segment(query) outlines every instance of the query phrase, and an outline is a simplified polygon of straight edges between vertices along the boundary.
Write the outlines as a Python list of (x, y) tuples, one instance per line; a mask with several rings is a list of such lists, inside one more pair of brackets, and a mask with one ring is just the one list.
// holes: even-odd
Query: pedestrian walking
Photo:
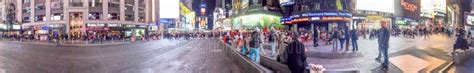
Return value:
[(251, 39), (249, 47), (250, 47), (250, 55), (249, 53), (250, 58), (253, 62), (258, 63), (260, 62), (260, 50), (262, 49), (261, 46), (263, 42), (263, 41), (260, 29), (258, 28), (254, 28), (256, 29), (252, 32), (251, 37), (252, 35)]
[(339, 31), (339, 35), (340, 47), (342, 51), (344, 48), (344, 44), (346, 44), (345, 41), (346, 37), (345, 32), (342, 28), (337, 28), (339, 29), (338, 33)]
[(269, 37), (269, 41), (271, 48), (271, 53), (270, 57), (273, 58), (276, 56), (276, 50), (278, 35), (277, 36), (278, 32), (272, 27), (270, 31)]
[(279, 33), (279, 38), (278, 42), (279, 40), (278, 51), (278, 56), (277, 61), (281, 63), (286, 64), (287, 61), (285, 60), (287, 59), (286, 50), (288, 48), (286, 48), (291, 41), (291, 38), (290, 38), (288, 33), (282, 32), (283, 33)]

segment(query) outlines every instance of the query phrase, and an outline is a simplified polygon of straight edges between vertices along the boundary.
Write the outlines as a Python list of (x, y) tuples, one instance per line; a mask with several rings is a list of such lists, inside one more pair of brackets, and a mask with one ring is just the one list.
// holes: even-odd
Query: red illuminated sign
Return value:
[(414, 11), (412, 12), (417, 11), (418, 7), (417, 5), (410, 3), (406, 2), (405, 0), (401, 0), (401, 4), (405, 10)]

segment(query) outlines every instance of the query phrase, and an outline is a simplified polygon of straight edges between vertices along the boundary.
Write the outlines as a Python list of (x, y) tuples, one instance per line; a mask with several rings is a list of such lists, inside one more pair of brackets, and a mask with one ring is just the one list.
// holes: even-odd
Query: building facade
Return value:
[(0, 34), (3, 34), (3, 30), (4, 31), (8, 29), (7, 27), (9, 26), (5, 23), (7, 17), (6, 16), (7, 11), (6, 13), (6, 8), (7, 2), (6, 4), (5, 0), (0, 0)]
[(22, 30), (25, 31), (25, 34), (46, 35), (56, 32), (69, 35), (70, 36), (78, 36), (91, 34), (112, 33), (116, 35), (129, 36), (133, 34), (144, 34), (149, 32), (148, 29), (149, 25), (156, 26), (155, 22), (159, 22), (159, 0), (12, 0), (15, 5), (16, 11), (16, 22), (22, 25)]

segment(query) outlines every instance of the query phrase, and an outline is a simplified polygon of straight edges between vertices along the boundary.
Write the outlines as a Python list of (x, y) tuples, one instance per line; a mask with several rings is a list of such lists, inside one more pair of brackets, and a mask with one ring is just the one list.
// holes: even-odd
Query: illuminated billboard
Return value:
[(233, 23), (232, 26), (237, 29), (239, 28), (250, 29), (257, 27), (261, 28), (266, 27), (275, 26), (273, 27), (281, 28), (283, 27), (280, 22), (281, 17), (279, 16), (264, 14), (249, 14), (251, 15), (238, 16), (240, 17), (233, 18), (232, 23)]
[(433, 3), (434, 12), (435, 11), (445, 13), (446, 13), (446, 0), (434, 0)]
[(291, 5), (294, 4), (294, 0), (279, 0), (280, 4), (283, 6), (287, 5)]
[(413, 19), (415, 20), (420, 18), (420, 0), (401, 0), (401, 5), (403, 9), (404, 13), (404, 17), (407, 18)]
[(377, 11), (381, 12), (394, 13), (395, 0), (357, 0), (356, 3), (356, 10), (362, 10)]
[(160, 0), (159, 4), (160, 6), (160, 18), (179, 18), (180, 14), (180, 1), (178, 0)]

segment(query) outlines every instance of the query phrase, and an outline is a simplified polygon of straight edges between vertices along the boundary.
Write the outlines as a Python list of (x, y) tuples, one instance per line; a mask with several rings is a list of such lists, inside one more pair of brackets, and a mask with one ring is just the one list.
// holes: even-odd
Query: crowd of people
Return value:
[(137, 33), (132, 33), (132, 35), (128, 36), (123, 35), (125, 34), (109, 33), (100, 33), (90, 32), (85, 34), (79, 35), (70, 34), (70, 35), (64, 33), (56, 32), (52, 32), (49, 34), (45, 35), (25, 34), (0, 34), (0, 39), (4, 39), (22, 41), (44, 41), (53, 42), (53, 40), (66, 41), (84, 41), (93, 43), (98, 42), (102, 43), (102, 42), (106, 41), (129, 40), (133, 41), (138, 40), (144, 40), (142, 41), (151, 40), (155, 40), (160, 38), (161, 34), (154, 34), (146, 35), (142, 33), (138, 33), (140, 34), (139, 36), (135, 35), (133, 35)]
[[(253, 30), (234, 30), (226, 32), (223, 39), (225, 43), (232, 45), (232, 47), (241, 52), (241, 54), (247, 57), (252, 61), (256, 63), (260, 63), (260, 56), (267, 56), (267, 54), (263, 46), (268, 44), (271, 51), (268, 55), (269, 57), (289, 66), (290, 70), (294, 73), (300, 73), (312, 67), (317, 66), (314, 64), (310, 64), (306, 62), (306, 56), (305, 52), (309, 50), (304, 46), (304, 43), (312, 39), (314, 42), (314, 47), (318, 46), (320, 42), (317, 41), (322, 40), (329, 42), (326, 44), (337, 42), (339, 41), (329, 41), (332, 40), (339, 40), (346, 41), (346, 37), (344, 39), (336, 35), (342, 35), (337, 32), (344, 32), (342, 31), (335, 30), (328, 34), (328, 32), (321, 32), (317, 26), (312, 32), (308, 31), (299, 31), (279, 30), (271, 27), (269, 31), (265, 30), (260, 30), (258, 27)], [(348, 35), (343, 35), (344, 36), (349, 36), (350, 34), (354, 34), (354, 36), (358, 36), (355, 34), (358, 30), (351, 30), (352, 33), (347, 33)], [(347, 37), (347, 41), (350, 39), (355, 39), (355, 41), (359, 38), (357, 37)], [(355, 51), (357, 50), (356, 46), (352, 49)], [(352, 42), (354, 46), (358, 42)]]
[[(360, 36), (364, 34), (364, 31), (359, 30), (355, 29), (348, 30), (341, 27), (335, 27), (331, 30), (326, 30), (316, 27), (310, 31), (301, 30), (299, 31), (282, 30), (271, 28), (268, 30), (260, 30), (258, 27), (253, 30), (234, 30), (224, 33), (222, 40), (226, 43), (230, 45), (237, 50), (243, 55), (247, 57), (252, 61), (258, 64), (260, 63), (260, 56), (266, 56), (284, 64), (288, 65), (292, 73), (301, 73), (308, 70), (317, 65), (306, 62), (307, 55), (304, 53), (308, 51), (308, 47), (305, 47), (305, 43), (312, 40), (312, 47), (317, 47), (323, 44), (332, 45), (334, 52), (339, 51), (351, 51), (351, 50), (355, 52), (359, 50), (357, 42)], [(386, 22), (381, 22), (382, 29), (377, 30), (372, 32), (378, 35), (372, 35), (378, 39), (379, 57), (375, 60), (379, 61), (383, 60), (382, 69), (384, 70), (388, 69), (388, 50), (389, 44), (388, 44), (390, 36), (393, 36)], [(271, 50), (269, 54), (265, 53), (264, 45), (269, 45)]]
[(311, 68), (316, 67), (316, 66), (317, 65), (306, 62), (306, 57), (305, 53), (307, 50), (301, 41), (303, 41), (303, 37), (299, 35), (299, 32), (294, 32), (282, 30), (276, 30), (275, 28), (271, 28), (270, 31), (263, 31), (258, 28), (253, 29), (255, 30), (234, 30), (226, 33), (223, 39), (226, 43), (232, 45), (232, 47), (236, 48), (236, 50), (240, 49), (241, 54), (249, 58), (253, 62), (257, 63), (258, 65), (260, 62), (260, 56), (266, 56), (266, 54), (263, 48), (264, 44), (266, 43), (270, 44), (271, 51), (269, 57), (276, 58), (276, 60), (284, 64), (288, 65), (292, 73), (304, 73), (302, 72), (307, 71)]

